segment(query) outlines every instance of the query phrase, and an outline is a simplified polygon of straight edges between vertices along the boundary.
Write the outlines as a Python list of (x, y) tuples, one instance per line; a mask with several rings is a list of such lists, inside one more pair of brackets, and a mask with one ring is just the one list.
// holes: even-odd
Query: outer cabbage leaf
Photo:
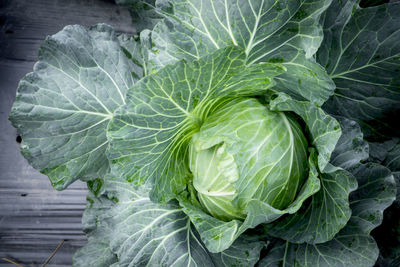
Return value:
[(323, 172), (329, 168), (328, 163), (338, 141), (341, 135), (341, 131), (339, 123), (331, 116), (327, 114), (321, 109), (310, 103), (305, 101), (298, 101), (283, 93), (276, 93), (274, 99), (270, 102), (271, 110), (280, 111), (292, 111), (301, 117), (306, 124), (310, 137), (311, 145), (317, 149), (318, 153), (318, 164), (319, 170)]
[(301, 209), (295, 214), (287, 216), (281, 220), (265, 225), (265, 229), (267, 234), (287, 240), (294, 243), (301, 243), (305, 242), (313, 244), (323, 243), (333, 238), (347, 223), (351, 215), (348, 198), (351, 191), (355, 190), (357, 184), (355, 179), (351, 174), (344, 170), (337, 170), (332, 173), (324, 173), (320, 174), (321, 190), (314, 195), (310, 201), (303, 205)]
[(118, 37), (120, 45), (124, 53), (132, 62), (134, 68), (131, 73), (134, 78), (138, 80), (148, 75), (149, 71), (148, 60), (149, 46), (150, 48), (149, 39), (149, 31), (145, 31), (141, 33), (140, 37), (128, 37), (125, 35), (119, 35)]
[(261, 94), (274, 85), (272, 78), (282, 72), (284, 68), (278, 64), (267, 63), (246, 67), (244, 62), (245, 54), (240, 48), (228, 47), (217, 51), (197, 61), (189, 62), (182, 61), (162, 69), (154, 74), (147, 76), (131, 88), (127, 96), (127, 104), (118, 109), (108, 129), (108, 137), (112, 140), (108, 156), (112, 163), (113, 171), (130, 181), (140, 184), (148, 182), (154, 183), (152, 198), (163, 201), (167, 201), (186, 189), (189, 168), (187, 159), (188, 143), (193, 134), (207, 115), (211, 111), (228, 97), (234, 97)]
[(117, 255), (112, 252), (110, 246), (110, 235), (114, 229), (104, 222), (111, 217), (110, 209), (116, 204), (112, 201), (105, 197), (97, 197), (90, 193), (87, 197), (87, 206), (82, 218), (83, 230), (88, 235), (88, 243), (74, 254), (73, 259), (73, 266), (90, 266), (107, 267), (118, 261)]
[(383, 143), (370, 143), (370, 152), (371, 160), (378, 163), (383, 165), (390, 169), (393, 172), (400, 172), (400, 138), (394, 138), (390, 140)]
[(284, 92), (290, 95), (295, 99), (311, 101), (318, 106), (322, 105), (334, 92), (335, 86), (323, 67), (310, 60), (306, 59), (305, 54), (301, 51), (293, 52), (292, 49), (280, 49), (279, 54), (274, 58), (268, 59), (269, 62), (282, 62), (281, 64), (286, 67), (287, 71), (276, 78), (277, 84), (277, 91)]
[(34, 72), (27, 74), (21, 81), (18, 88), (16, 100), (11, 111), (10, 120), (22, 136), (21, 151), (33, 167), (48, 175), (53, 186), (60, 191), (77, 179), (89, 180), (103, 175), (108, 170), (108, 161), (105, 155), (105, 151), (108, 145), (105, 130), (112, 116), (113, 111), (125, 103), (125, 93), (133, 84), (135, 80), (131, 73), (138, 69), (124, 54), (113, 29), (109, 26), (100, 24), (89, 29), (79, 26), (68, 26), (58, 33), (47, 38), (39, 50), (39, 60), (34, 67)]
[(355, 122), (342, 117), (335, 118), (339, 121), (341, 128), (342, 134), (331, 156), (330, 163), (335, 166), (348, 170), (354, 167), (359, 163), (368, 159), (369, 155), (369, 148), (368, 144), (364, 139), (359, 125)]
[(368, 234), (375, 228), (382, 223), (384, 210), (390, 206), (396, 198), (396, 184), (393, 176), (389, 169), (377, 164), (371, 163), (362, 164), (352, 169), (352, 173), (356, 176), (359, 183), (359, 187), (355, 192), (351, 194), (350, 203), (352, 210), (352, 220), (347, 227), (355, 227), (363, 232)]
[(160, 46), (160, 54), (165, 54), (159, 58), (161, 65), (168, 63), (168, 59), (174, 61), (174, 58), (198, 58), (207, 53), (225, 46), (236, 45), (244, 48), (249, 62), (257, 62), (261, 61), (283, 47), (293, 46), (303, 49), (309, 58), (316, 52), (322, 40), (322, 30), (318, 22), (319, 16), (329, 5), (331, 1), (272, 1), (268, 0), (262, 1), (246, 1), (240, 2), (235, 0), (225, 1), (195, 0), (172, 0), (167, 8), (162, 9), (167, 21), (156, 26), (154, 30), (153, 41)]
[(370, 159), (384, 165), (390, 169), (395, 179), (397, 188), (396, 201), (385, 211), (382, 225), (373, 231), (372, 234), (378, 244), (380, 251), (380, 257), (377, 263), (383, 266), (397, 266), (400, 260), (400, 231), (399, 233), (400, 225), (400, 176), (400, 144), (399, 139), (393, 139), (382, 143), (370, 143)]
[(330, 266), (345, 267), (349, 266), (358, 267), (373, 267), (378, 255), (378, 251), (376, 244), (371, 236), (354, 232), (346, 232), (346, 228), (332, 240), (325, 243), (315, 245), (303, 244), (296, 244), (280, 240), (274, 244), (268, 255), (259, 262), (258, 266), (263, 267), (305, 267), (312, 266), (321, 267)]
[(381, 223), (383, 210), (389, 206), (393, 201), (395, 197), (395, 190), (393, 177), (387, 169), (379, 165), (361, 165), (352, 173), (358, 178), (359, 188), (351, 194), (350, 198), (351, 204), (352, 216), (346, 227), (341, 230), (331, 241), (319, 244), (296, 244), (285, 241), (278, 241), (265, 258), (260, 261), (259, 266), (344, 266), (350, 266), (359, 267), (374, 266), (379, 253), (375, 240), (369, 234), (372, 229)]
[[(362, 134), (355, 128), (352, 132), (347, 122), (342, 125), (342, 132), (337, 127), (339, 125), (335, 119), (330, 116), (325, 114), (322, 110), (305, 102), (297, 101), (292, 100), (283, 94), (279, 94), (271, 103), (272, 109), (294, 111), (301, 116), (308, 126), (314, 145), (320, 152), (318, 160), (320, 172), (318, 175), (321, 183), (321, 190), (314, 194), (309, 202), (305, 203), (299, 211), (292, 215), (288, 215), (277, 221), (263, 225), (267, 234), (287, 240), (294, 243), (301, 243), (306, 242), (311, 244), (322, 243), (332, 239), (346, 224), (350, 218), (351, 214), (351, 210), (348, 199), (350, 192), (354, 191), (357, 187), (356, 179), (346, 170), (333, 166), (329, 163), (325, 163), (331, 158), (331, 154), (335, 156), (344, 151), (352, 151), (355, 149), (360, 149), (362, 141)], [(357, 147), (353, 148), (347, 141), (348, 139), (353, 140), (358, 137)], [(331, 151), (336, 146), (335, 152)], [(336, 161), (340, 164), (340, 158)], [(338, 138), (341, 132), (341, 138)]]
[[(254, 238), (243, 236), (234, 243), (230, 249), (218, 254), (212, 254), (208, 252), (200, 240), (196, 231), (191, 225), (189, 218), (182, 212), (180, 207), (173, 202), (168, 204), (158, 204), (151, 202), (148, 196), (149, 190), (144, 187), (136, 188), (124, 180), (108, 176), (104, 186), (106, 194), (97, 198), (89, 199), (90, 203), (85, 213), (84, 222), (86, 231), (90, 231), (89, 235), (91, 239), (88, 244), (75, 255), (74, 262), (75, 266), (83, 266), (91, 260), (93, 266), (93, 256), (97, 256), (96, 266), (109, 266), (115, 258), (107, 257), (109, 252), (119, 261), (114, 261), (115, 266), (157, 266), (161, 265), (172, 266), (253, 266), (258, 261), (260, 251), (264, 243)], [(100, 256), (103, 251), (107, 252)]]
[(317, 56), (317, 61), (325, 67), (335, 83), (337, 88), (330, 100), (324, 105), (325, 109), (334, 114), (343, 116), (359, 122), (368, 140), (380, 140), (400, 135), (400, 128), (392, 123), (394, 115), (399, 112), (400, 102), (400, 47), (398, 43), (400, 36), (400, 3), (392, 3), (364, 9), (357, 9), (356, 1), (336, 1), (326, 12), (324, 20), (324, 40)]
[(233, 45), (240, 46), (245, 50), (247, 64), (249, 65), (259, 62), (278, 62), (284, 64), (288, 70), (288, 74), (283, 73), (278, 81), (281, 89), (292, 95), (306, 99), (320, 105), (327, 100), (334, 90), (334, 84), (321, 66), (307, 59), (316, 52), (322, 39), (322, 30), (318, 22), (319, 16), (327, 7), (331, 1), (299, 1), (295, 0), (283, 1), (266, 0), (262, 1), (242, 1), (180, 0), (176, 1), (169, 1), (170, 6), (165, 5), (161, 9), (166, 18), (155, 26), (151, 36), (154, 47), (149, 57), (152, 66), (156, 69), (175, 62), (180, 59), (194, 60), (222, 47)]

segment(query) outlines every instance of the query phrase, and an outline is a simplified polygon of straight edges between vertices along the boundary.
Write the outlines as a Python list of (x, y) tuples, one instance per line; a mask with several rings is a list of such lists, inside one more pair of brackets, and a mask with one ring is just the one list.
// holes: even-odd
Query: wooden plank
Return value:
[[(68, 24), (79, 24), (88, 26), (103, 22), (111, 25), (119, 32), (134, 33), (128, 11), (115, 5), (113, 1), (99, 0), (1, 0), (0, 5), (0, 156), (0, 258), (5, 257), (15, 261), (24, 266), (40, 266), (63, 239), (67, 241), (47, 266), (71, 266), (73, 253), (87, 242), (86, 238), (81, 229), (81, 217), (85, 207), (86, 185), (81, 182), (74, 183), (66, 190), (59, 192), (52, 188), (47, 177), (30, 167), (19, 151), (19, 145), (16, 141), (17, 133), (8, 120), (9, 111), (14, 100), (18, 82), (24, 75), (32, 70), (33, 65), (37, 58), (37, 51), (43, 39), (48, 35), (54, 34)], [(16, 266), (0, 260), (0, 266)]]

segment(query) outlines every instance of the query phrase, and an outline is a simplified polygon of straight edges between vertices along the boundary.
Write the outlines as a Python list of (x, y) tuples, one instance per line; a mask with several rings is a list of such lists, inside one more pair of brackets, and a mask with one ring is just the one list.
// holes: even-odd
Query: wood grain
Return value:
[[(81, 182), (76, 182), (64, 191), (58, 192), (52, 188), (47, 177), (30, 167), (19, 151), (19, 145), (16, 141), (17, 133), (8, 120), (9, 111), (14, 100), (18, 81), (27, 73), (31, 71), (34, 63), (37, 59), (37, 51), (42, 41), (47, 35), (51, 35), (59, 31), (65, 26), (71, 24), (78, 24), (88, 26), (103, 22), (111, 25), (119, 32), (134, 33), (128, 11), (115, 5), (113, 1), (99, 0), (0, 0), (0, 157), (0, 259), (5, 257), (24, 266), (40, 266), (50, 255), (61, 241), (66, 241), (47, 266), (71, 266), (73, 253), (86, 243), (86, 238), (81, 229), (81, 217), (85, 207), (86, 185)], [(10, 263), (0, 260), (0, 266), (16, 266)]]

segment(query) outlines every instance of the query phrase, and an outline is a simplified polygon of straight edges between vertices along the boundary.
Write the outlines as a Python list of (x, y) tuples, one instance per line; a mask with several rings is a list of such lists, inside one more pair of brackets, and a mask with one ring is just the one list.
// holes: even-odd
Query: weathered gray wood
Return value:
[[(86, 243), (86, 238), (81, 229), (81, 218), (85, 205), (86, 187), (84, 183), (78, 181), (62, 192), (58, 192), (52, 188), (46, 176), (42, 175), (28, 165), (26, 161), (19, 152), (19, 145), (16, 141), (17, 133), (8, 120), (8, 114), (14, 99), (18, 82), (24, 75), (32, 70), (33, 65), (37, 58), (37, 51), (43, 39), (48, 35), (54, 34), (69, 24), (79, 24), (87, 26), (102, 22), (112, 25), (119, 32), (134, 33), (128, 11), (115, 5), (113, 1), (96, 0), (0, 0), (0, 180), (0, 258), (5, 257), (15, 261), (24, 266), (40, 266), (58, 245), (61, 240), (66, 240), (63, 246), (47, 266), (70, 266), (72, 262), (72, 253)], [(15, 266), (4, 261), (0, 260), (0, 266)]]

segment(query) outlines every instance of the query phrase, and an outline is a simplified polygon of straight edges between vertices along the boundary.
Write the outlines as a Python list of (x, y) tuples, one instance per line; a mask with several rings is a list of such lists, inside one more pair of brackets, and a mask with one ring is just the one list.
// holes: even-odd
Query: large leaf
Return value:
[(111, 141), (109, 156), (113, 163), (112, 168), (123, 177), (138, 184), (148, 182), (155, 182), (152, 198), (163, 201), (167, 201), (185, 189), (187, 176), (189, 171), (187, 157), (188, 142), (194, 131), (196, 131), (206, 116), (211, 111), (228, 97), (234, 97), (261, 94), (275, 84), (271, 78), (285, 70), (280, 64), (267, 63), (255, 65), (251, 67), (245, 67), (245, 53), (239, 48), (229, 47), (217, 51), (197, 61), (189, 62), (181, 61), (174, 65), (166, 67), (154, 74), (147, 76), (130, 89), (127, 98), (127, 104), (118, 109), (108, 129), (108, 135)]
[(358, 121), (362, 127), (367, 138), (371, 140), (377, 140), (393, 136), (399, 136), (400, 128), (392, 123), (394, 115), (399, 112), (400, 104), (400, 47), (398, 43), (400, 36), (400, 3), (392, 3), (365, 9), (357, 9), (356, 1), (336, 1), (327, 11), (324, 17), (324, 40), (317, 56), (317, 60), (325, 67), (337, 86), (335, 93), (324, 107), (331, 113), (339, 115)]
[(399, 265), (400, 259), (400, 144), (399, 139), (396, 138), (383, 143), (370, 143), (370, 155), (372, 160), (386, 166), (391, 170), (396, 182), (397, 190), (395, 202), (386, 211), (385, 209), (384, 218), (382, 224), (371, 233), (377, 242), (381, 254), (378, 262), (383, 266), (395, 266)]
[(123, 34), (118, 36), (119, 42), (123, 52), (133, 63), (133, 69), (131, 69), (131, 73), (136, 81), (143, 77), (148, 75), (148, 59), (149, 47), (150, 47), (148, 35), (149, 35), (149, 31), (145, 31), (138, 37), (128, 37)]
[(49, 176), (52, 184), (58, 190), (63, 189), (77, 179), (89, 180), (102, 175), (108, 169), (108, 161), (105, 155), (105, 151), (108, 145), (105, 130), (112, 116), (114, 110), (125, 103), (125, 92), (133, 85), (134, 79), (131, 73), (135, 68), (132, 63), (123, 53), (118, 40), (112, 28), (106, 25), (98, 25), (89, 29), (79, 26), (68, 26), (58, 33), (46, 39), (39, 51), (39, 62), (35, 64), (33, 72), (26, 75), (20, 82), (17, 93), (17, 97), (11, 112), (10, 119), (21, 135), (22, 139), (21, 150), (32, 166)]
[(166, 18), (155, 26), (151, 36), (154, 47), (149, 57), (153, 67), (158, 68), (175, 62), (180, 59), (194, 60), (225, 46), (235, 45), (244, 48), (246, 55), (246, 61), (248, 65), (260, 62), (278, 62), (284, 64), (288, 70), (288, 74), (282, 74), (279, 80), (279, 87), (292, 95), (299, 96), (321, 105), (333, 93), (334, 84), (321, 66), (307, 59), (316, 52), (322, 39), (322, 31), (318, 22), (320, 13), (324, 11), (331, 1), (290, 0), (286, 1), (263, 0), (239, 2), (235, 0), (225, 1), (197, 0), (178, 0), (170, 2), (171, 6), (165, 5), (161, 9)]
[(283, 47), (293, 46), (301, 48), (307, 53), (307, 57), (313, 56), (322, 40), (322, 31), (318, 22), (319, 16), (329, 5), (331, 1), (309, 1), (305, 0), (279, 1), (264, 0), (239, 2), (235, 0), (225, 1), (197, 0), (174, 0), (170, 2), (172, 6), (163, 9), (167, 21), (156, 26), (153, 35), (153, 40), (162, 50), (159, 54), (164, 54), (163, 58), (159, 57), (159, 62), (163, 65), (167, 64), (167, 59), (174, 61), (174, 58), (198, 58), (211, 51), (230, 45), (240, 46), (244, 48), (249, 62), (258, 62), (273, 55), (276, 51)]
[(307, 100), (312, 102), (319, 106), (323, 104), (334, 92), (335, 86), (333, 82), (327, 74), (325, 69), (311, 60), (307, 60), (304, 53), (301, 51), (294, 52), (293, 49), (280, 49), (277, 56), (268, 60), (270, 63), (275, 61), (282, 62), (282, 65), (286, 67), (287, 71), (276, 78), (277, 84), (277, 91), (286, 93), (292, 96), (293, 98), (301, 100)]
[[(230, 249), (218, 254), (209, 253), (200, 240), (196, 231), (191, 225), (190, 220), (176, 203), (158, 204), (151, 202), (148, 196), (148, 190), (143, 187), (139, 189), (135, 188), (124, 180), (111, 177), (107, 177), (105, 184), (107, 196), (91, 199), (88, 208), (85, 213), (85, 229), (89, 232), (90, 242), (75, 255), (75, 266), (83, 266), (92, 260), (91, 266), (95, 260), (97, 266), (108, 266), (112, 263), (112, 259), (117, 259), (118, 266), (231, 266), (253, 266), (258, 260), (263, 243), (254, 238), (242, 237), (235, 242)], [(110, 207), (108, 197), (114, 201)], [(108, 257), (108, 253), (117, 258)]]

